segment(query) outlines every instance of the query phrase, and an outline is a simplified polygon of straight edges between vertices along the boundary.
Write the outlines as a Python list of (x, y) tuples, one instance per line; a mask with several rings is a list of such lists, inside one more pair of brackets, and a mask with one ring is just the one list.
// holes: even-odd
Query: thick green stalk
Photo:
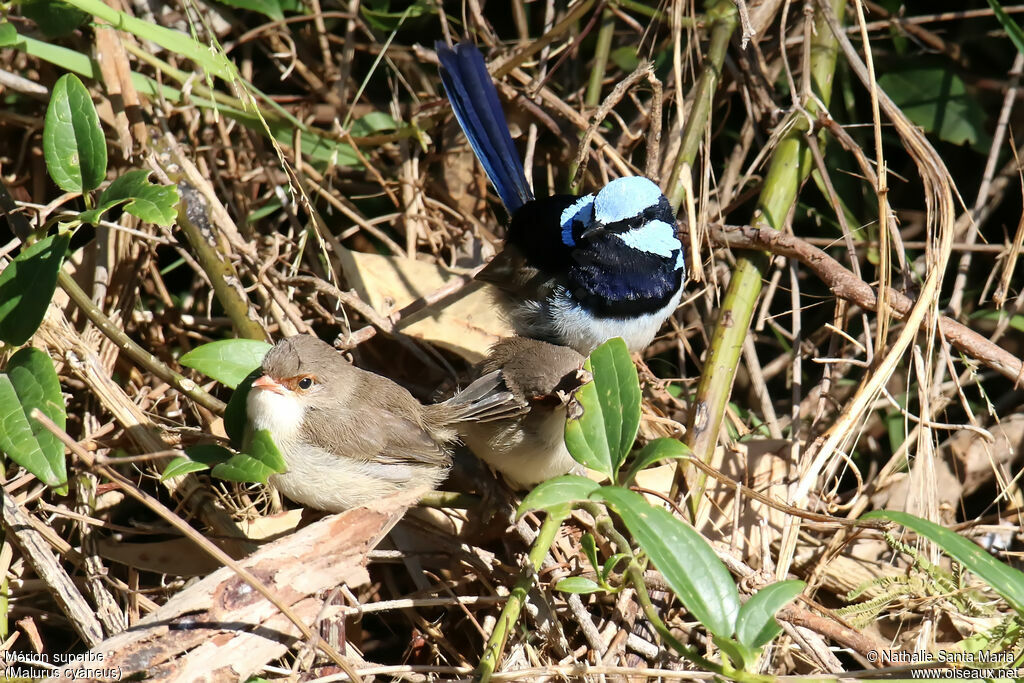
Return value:
[(615, 26), (615, 15), (611, 10), (606, 8), (602, 13), (601, 20), (601, 25), (598, 35), (590, 78), (584, 101), (587, 106), (594, 107), (598, 105), (600, 101), (601, 91), (611, 47)]
[(508, 635), (518, 621), (519, 616), (529, 591), (533, 586), (535, 577), (554, 540), (559, 527), (570, 512), (570, 508), (566, 506), (559, 510), (549, 512), (538, 533), (530, 550), (528, 561), (510, 594), (484, 649), (483, 655), (475, 673), (474, 679), (486, 683), (495, 671), (500, 661)]
[[(203, 231), (193, 222), (193, 218), (204, 221), (209, 230), (213, 229), (204, 213), (205, 207), (198, 198), (184, 201), (178, 216), (178, 225), (184, 233), (191, 246), (199, 264), (208, 277), (215, 295), (240, 337), (266, 342), (267, 336), (262, 326), (249, 315), (252, 307), (241, 286), (241, 282), (235, 269), (226, 255), (221, 254), (207, 238)], [(189, 206), (190, 200), (195, 206)]]
[(694, 88), (693, 105), (683, 128), (679, 152), (674, 164), (670, 178), (666, 186), (668, 199), (677, 212), (685, 195), (686, 182), (683, 180), (689, 176), (710, 114), (713, 96), (717, 88), (730, 39), (738, 23), (737, 9), (731, 0), (712, 0), (707, 6), (707, 18), (711, 23), (711, 40), (700, 77)]
[[(763, 252), (745, 252), (738, 259), (713, 332), (707, 357), (691, 409), (686, 440), (696, 457), (706, 463), (711, 461), (741, 355), (742, 348), (769, 263), (769, 255)], [(796, 112), (794, 123), (775, 149), (751, 225), (782, 229), (802, 183), (812, 168), (812, 155), (806, 141), (807, 116)], [(830, 100), (837, 53), (836, 41), (820, 13), (816, 16), (810, 56), (811, 81), (815, 93), (827, 107)], [(706, 475), (696, 473), (690, 483), (690, 505), (694, 515), (702, 497)], [(680, 461), (674, 486), (676, 495), (684, 483), (684, 461)], [(811, 116), (819, 112), (814, 100), (809, 100), (803, 105)], [(844, 0), (832, 0), (836, 13), (841, 19), (845, 4)]]

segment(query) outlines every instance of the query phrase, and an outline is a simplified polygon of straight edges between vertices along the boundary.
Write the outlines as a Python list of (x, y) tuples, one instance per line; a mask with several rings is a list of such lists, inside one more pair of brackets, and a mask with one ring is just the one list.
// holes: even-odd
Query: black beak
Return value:
[(585, 241), (589, 241), (606, 234), (607, 231), (603, 223), (595, 223), (584, 230), (580, 237), (581, 240)]

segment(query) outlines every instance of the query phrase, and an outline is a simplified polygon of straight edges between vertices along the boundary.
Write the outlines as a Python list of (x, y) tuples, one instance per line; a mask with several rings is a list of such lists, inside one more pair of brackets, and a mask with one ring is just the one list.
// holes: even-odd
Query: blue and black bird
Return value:
[(683, 247), (676, 235), (674, 212), (655, 182), (639, 176), (614, 179), (594, 194), (580, 196), (561, 194), (535, 199), (510, 133), (496, 91), (482, 55), (473, 44), (464, 42), (452, 47), (437, 43), (441, 79), (457, 119), (490, 180), (511, 217), (505, 247), (478, 275), (477, 279), (493, 284), (502, 292), (502, 303), (519, 335), (573, 348), (584, 356), (609, 338), (622, 337), (633, 352), (644, 349), (679, 303), (686, 271)]

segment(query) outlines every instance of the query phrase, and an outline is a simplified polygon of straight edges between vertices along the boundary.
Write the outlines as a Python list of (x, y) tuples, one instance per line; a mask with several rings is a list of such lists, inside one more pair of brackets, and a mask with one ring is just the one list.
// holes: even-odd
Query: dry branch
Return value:
[(55, 600), (64, 612), (75, 629), (85, 642), (94, 645), (102, 639), (102, 629), (93, 609), (84, 598), (64, 568), (54, 557), (48, 544), (43, 537), (34, 527), (30, 519), (14, 501), (12, 497), (4, 488), (0, 488), (0, 499), (2, 499), (3, 523), (4, 527), (13, 532), (13, 539), (39, 575), (50, 588)]
[[(877, 297), (873, 288), (823, 251), (796, 237), (768, 228), (758, 228), (751, 226), (735, 226), (712, 224), (709, 228), (711, 239), (719, 245), (747, 249), (760, 249), (798, 260), (813, 271), (839, 298), (847, 300), (865, 309), (875, 311), (877, 306)], [(942, 334), (954, 347), (1020, 385), (1024, 381), (1024, 368), (1020, 359), (953, 319), (943, 316), (940, 320), (939, 327)], [(910, 297), (890, 288), (889, 301), (893, 313), (902, 320), (916, 303)]]
[[(296, 628), (272, 605), (225, 566), (184, 591), (124, 633), (113, 636), (92, 648), (92, 655), (102, 655), (103, 668), (119, 668), (123, 676), (145, 672), (149, 681), (193, 681), (200, 672), (207, 680), (242, 680), (281, 656), (298, 640)], [(265, 547), (240, 563), (259, 578), (309, 624), (324, 608), (317, 594), (338, 585), (358, 586), (369, 580), (365, 567), (368, 554), (404, 513), (406, 507), (392, 499), (370, 508), (359, 508), (326, 518)], [(61, 671), (62, 677), (69, 678), (76, 669), (97, 665), (79, 661)]]

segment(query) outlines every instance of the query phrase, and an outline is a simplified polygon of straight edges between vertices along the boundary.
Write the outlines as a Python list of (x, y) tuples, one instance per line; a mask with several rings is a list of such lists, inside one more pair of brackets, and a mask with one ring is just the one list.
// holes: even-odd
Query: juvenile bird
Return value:
[(449, 446), (457, 437), (456, 428), (462, 422), (519, 411), (510, 391), (502, 390), (498, 373), (488, 373), (444, 403), (423, 405), (405, 389), (387, 378), (352, 366), (334, 348), (314, 336), (302, 335), (280, 340), (264, 357), (261, 376), (254, 381), (245, 406), (251, 428), (268, 430), (286, 462), (287, 472), (270, 476), (270, 483), (292, 500), (312, 508), (333, 512), (357, 506), (401, 490), (421, 486), (436, 487), (451, 466)]
[(611, 337), (622, 337), (632, 352), (644, 349), (679, 303), (685, 274), (684, 248), (676, 235), (676, 222), (670, 203), (653, 181), (637, 176), (614, 179), (596, 193), (579, 196), (561, 194), (535, 199), (507, 126), (498, 96), (480, 51), (467, 41), (453, 47), (436, 44), (442, 82), (458, 121), (511, 218), (504, 248), (476, 277), (497, 287), (501, 293), (501, 302), (519, 335), (570, 347), (585, 355)]
[(477, 456), (503, 475), (510, 485), (518, 489), (526, 489), (547, 479), (567, 473), (577, 465), (565, 447), (564, 434), (569, 395), (584, 382), (582, 366), (585, 359), (573, 349), (523, 337), (513, 337), (497, 342), (480, 368), (485, 373), (500, 371), (504, 387), (513, 394), (516, 400), (528, 406), (527, 412), (502, 419), (461, 424), (459, 430), (464, 442)]

